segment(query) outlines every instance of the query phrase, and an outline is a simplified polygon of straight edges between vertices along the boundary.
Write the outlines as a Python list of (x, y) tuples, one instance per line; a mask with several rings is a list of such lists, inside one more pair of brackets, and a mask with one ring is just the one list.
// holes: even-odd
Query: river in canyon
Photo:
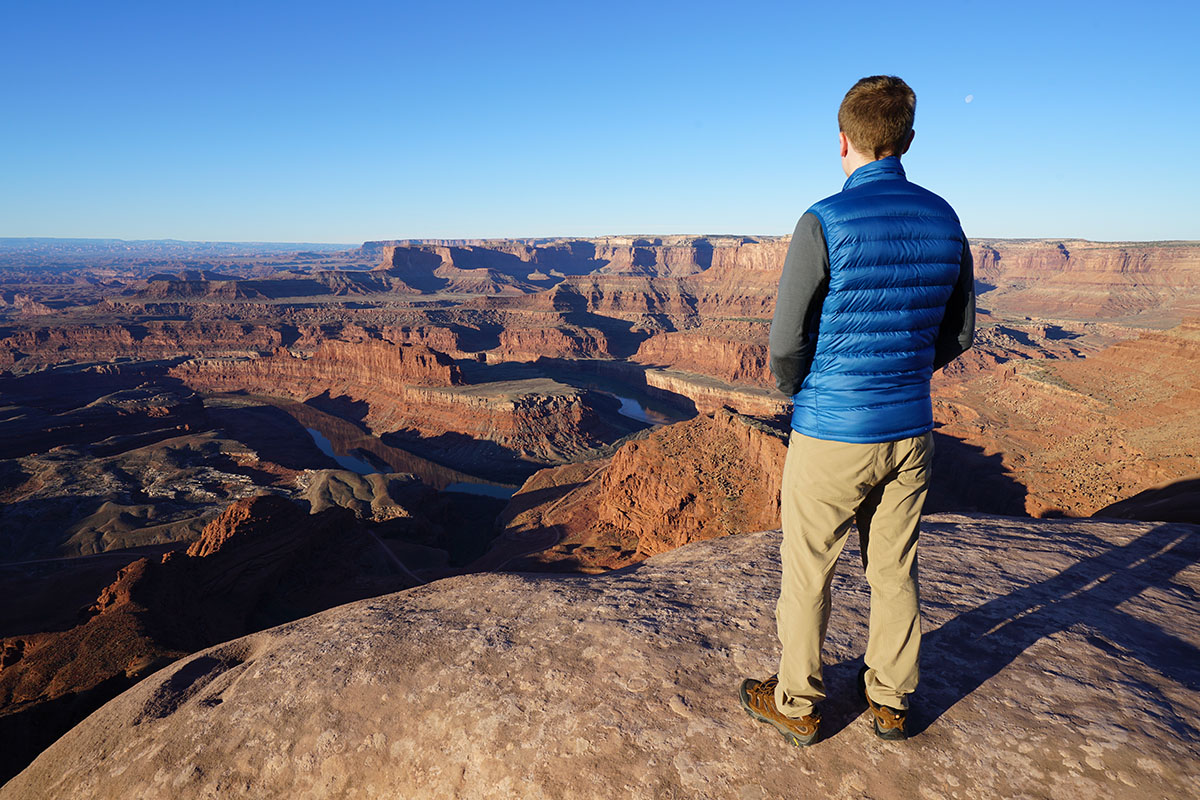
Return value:
[(648, 407), (633, 398), (622, 396), (609, 391), (602, 391), (602, 393), (615, 398), (620, 402), (618, 413), (628, 418), (648, 425), (655, 426), (669, 424), (678, 420), (666, 414)]
[(315, 428), (306, 427), (306, 430), (318, 448), (326, 455), (332, 458), (344, 469), (363, 475), (378, 473), (380, 469), (363, 458), (345, 453), (338, 453), (329, 438)]
[[(446, 482), (443, 468), (439, 465), (433, 465), (439, 468), (431, 474), (430, 470), (422, 469), (419, 456), (409, 455), (402, 466), (402, 471), (410, 472), (441, 491), (447, 491), (477, 494), (505, 499), (511, 497), (519, 487), (500, 484), (494, 484), (473, 480), (462, 480)], [(341, 453), (329, 438), (316, 428), (305, 427), (318, 448), (326, 455), (332, 458), (343, 468), (361, 475), (398, 471), (387, 463), (373, 463), (379, 458), (356, 448)]]
[[(464, 473), (448, 474), (453, 471), (441, 465), (382, 442), (378, 438), (354, 429), (352, 437), (348, 438), (345, 421), (321, 412), (306, 411), (301, 422), (317, 447), (344, 469), (363, 475), (401, 471), (413, 473), (424, 482), (440, 490), (477, 494), (505, 499), (511, 497), (519, 487), (505, 484), (486, 482)], [(658, 426), (675, 421), (671, 416), (649, 407), (636, 399), (606, 390), (600, 391), (621, 403), (616, 413), (645, 425)], [(293, 403), (282, 404), (282, 409), (297, 417), (299, 409)], [(402, 459), (395, 458), (402, 453)]]

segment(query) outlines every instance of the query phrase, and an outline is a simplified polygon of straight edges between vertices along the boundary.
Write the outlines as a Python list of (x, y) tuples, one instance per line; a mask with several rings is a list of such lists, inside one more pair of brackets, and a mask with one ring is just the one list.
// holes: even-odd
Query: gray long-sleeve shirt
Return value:
[[(817, 326), (830, 278), (830, 263), (828, 249), (820, 221), (813, 213), (806, 213), (799, 220), (794, 231), (783, 268), (769, 337), (770, 367), (779, 390), (790, 397), (798, 392), (810, 368), (815, 351)], [(975, 296), (972, 258), (968, 244), (964, 242), (959, 278), (950, 296), (935, 345), (934, 369), (940, 369), (970, 347), (973, 337), (975, 318)]]

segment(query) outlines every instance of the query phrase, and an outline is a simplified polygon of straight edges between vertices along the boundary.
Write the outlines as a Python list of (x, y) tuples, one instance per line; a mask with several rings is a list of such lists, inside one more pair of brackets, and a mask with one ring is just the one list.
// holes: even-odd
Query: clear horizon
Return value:
[(613, 3), (597, 8), (531, 2), (509, 7), (470, 2), (425, 6), (359, 2), (330, 7), (312, 2), (183, 5), (65, 3), (9, 8), (0, 37), (3, 190), (0, 194), (0, 237), (353, 244), (384, 239), (556, 238), (719, 231), (740, 235), (787, 235), (809, 204), (842, 188), (836, 148), (836, 107), (847, 88), (863, 74), (899, 74), (917, 91), (916, 141), (904, 161), (910, 179), (943, 195), (957, 208), (969, 237), (981, 239), (1080, 239), (1101, 242), (1200, 240), (1195, 197), (1200, 171), (1194, 159), (1175, 157), (1176, 141), (1200, 124), (1194, 89), (1200, 70), (1192, 38), (1200, 20), (1196, 5), (1016, 2), (999, 11), (941, 2), (920, 3), (896, 13), (894, 4), (859, 3), (851, 20), (842, 9), (791, 4)]
[[(175, 237), (165, 237), (154, 239), (125, 239), (118, 237), (29, 236), (0, 236), (0, 242), (16, 240), (86, 241), (118, 241), (130, 244), (166, 242), (177, 242), (183, 244), (239, 245), (273, 245), (338, 247), (355, 248), (371, 242), (406, 241), (520, 241), (553, 239), (570, 240), (584, 240), (602, 238), (652, 237), (661, 238), (678, 236), (704, 238), (713, 238), (726, 236), (765, 237), (791, 236), (790, 232), (782, 234), (744, 233), (733, 232), (711, 233), (676, 232), (640, 232), (636, 233), (615, 233), (591, 235), (520, 235), (497, 237), (374, 237), (357, 242), (257, 240), (183, 239)], [(968, 233), (968, 240), (972, 243), (988, 241), (1054, 241), (1069, 242), (1080, 241), (1098, 244), (1146, 244), (1175, 243), (1187, 245), (1200, 245), (1200, 239), (1116, 239), (1108, 240), (1069, 236), (1000, 236), (972, 235)]]

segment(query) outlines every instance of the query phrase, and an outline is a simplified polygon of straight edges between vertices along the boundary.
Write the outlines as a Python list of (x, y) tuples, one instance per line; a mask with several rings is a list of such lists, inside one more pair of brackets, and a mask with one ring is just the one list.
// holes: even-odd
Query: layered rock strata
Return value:
[(459, 437), (493, 442), (524, 458), (551, 463), (572, 459), (622, 435), (597, 413), (588, 392), (546, 378), (463, 386), (458, 366), (442, 354), (420, 345), (399, 346), (379, 341), (323, 343), (311, 357), (297, 356), (283, 349), (266, 358), (192, 360), (172, 369), (170, 374), (195, 389), (206, 393), (239, 391), (304, 401), (323, 396), (353, 405), (360, 404), (363, 421), (376, 433), (407, 434), (425, 440), (447, 437), (452, 446)]
[(551, 546), (507, 566), (514, 569), (597, 570), (624, 566), (693, 541), (778, 525), (780, 479), (786, 451), (786, 436), (782, 431), (725, 410), (661, 428), (622, 445), (610, 459), (543, 470), (531, 477), (514, 496), (499, 520), (504, 532), (499, 545), (508, 554), (516, 543), (544, 543), (548, 534), (557, 539)]
[[(383, 268), (417, 282), (422, 278), (453, 287), (453, 271), (487, 273), (493, 285), (478, 281), (474, 289), (486, 292), (541, 291), (545, 280), (560, 280), (599, 313), (630, 313), (635, 310), (678, 314), (698, 310), (717, 315), (770, 318), (777, 282), (789, 241), (788, 237), (612, 237), (591, 240), (483, 241), (460, 245), (414, 243), (378, 245)], [(1100, 243), (1075, 240), (976, 240), (973, 244), (977, 275), (985, 288), (994, 287), (986, 304), (1011, 312), (1055, 318), (1116, 318), (1148, 314), (1177, 319), (1200, 308), (1200, 246), (1189, 242)], [(686, 301), (663, 302), (674, 295)], [(629, 283), (632, 277), (642, 278), (643, 284)]]
[(973, 243), (977, 281), (995, 289), (982, 294), (980, 302), (993, 310), (1032, 317), (1079, 319), (1110, 319), (1143, 315), (1178, 320), (1180, 315), (1200, 314), (1200, 246), (1193, 242), (1102, 243), (1073, 240), (979, 240)]
[(770, 388), (774, 383), (769, 367), (768, 348), (766, 340), (767, 328), (765, 324), (744, 323), (739, 325), (727, 324), (712, 330), (705, 329), (662, 333), (652, 336), (641, 343), (630, 360), (651, 366), (659, 366), (714, 377), (733, 384), (743, 384), (763, 388)]
[(660, 369), (646, 369), (643, 376), (648, 394), (670, 401), (676, 401), (681, 397), (690, 400), (698, 413), (713, 413), (726, 408), (742, 414), (773, 420), (789, 416), (791, 409), (791, 400), (773, 388), (729, 384), (719, 379), (702, 374)]
[[(242, 389), (259, 394), (272, 394), (283, 391), (290, 395), (314, 396), (328, 391), (332, 395), (360, 397), (372, 392), (401, 393), (412, 386), (449, 386), (463, 383), (457, 367), (446, 355), (421, 345), (395, 345), (380, 341), (347, 342), (343, 341), (323, 341), (311, 355), (297, 354), (280, 348), (266, 358), (208, 360), (194, 359), (173, 369), (171, 374), (187, 382), (204, 383), (206, 388), (224, 391)], [(275, 387), (275, 392), (264, 390)]]
[(466, 271), (484, 269), (529, 279), (530, 275), (579, 275), (593, 272), (678, 277), (691, 275), (716, 267), (718, 271), (768, 269), (781, 263), (789, 240), (785, 237), (714, 237), (666, 236), (662, 237), (604, 237), (595, 239), (526, 241), (518, 240), (486, 240), (457, 244), (432, 242), (384, 243), (366, 243), (363, 247), (381, 252), (381, 267), (385, 269), (433, 269), (455, 268)]
[(66, 362), (91, 363), (125, 359), (145, 361), (204, 355), (244, 355), (272, 350), (284, 344), (284, 334), (278, 326), (220, 321), (176, 323), (156, 321), (143, 324), (119, 323), (92, 325), (86, 324), (31, 328), (15, 331), (0, 339), (0, 370), (29, 371), (51, 364)]

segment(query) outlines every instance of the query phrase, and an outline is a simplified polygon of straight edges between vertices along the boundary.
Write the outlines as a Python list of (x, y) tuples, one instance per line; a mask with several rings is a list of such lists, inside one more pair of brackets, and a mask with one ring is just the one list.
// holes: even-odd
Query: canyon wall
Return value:
[[(381, 268), (409, 281), (443, 272), (447, 282), (459, 273), (473, 272), (504, 284), (489, 290), (482, 283), (476, 289), (490, 293), (538, 292), (552, 279), (574, 284), (573, 293), (585, 297), (587, 309), (600, 313), (695, 313), (768, 318), (790, 237), (612, 237), (584, 240), (552, 240), (533, 243), (516, 240), (487, 241), (459, 247), (428, 244), (380, 245)], [(1073, 240), (1012, 240), (976, 239), (972, 244), (978, 281), (991, 289), (987, 303), (1007, 313), (1055, 318), (1120, 318), (1164, 309), (1170, 318), (1200, 310), (1200, 246), (1192, 242), (1104, 243)], [(634, 276), (648, 280), (641, 284), (628, 282)]]
[(737, 386), (731, 385), (703, 374), (688, 373), (676, 370), (646, 369), (644, 376), (647, 394), (675, 403), (681, 397), (691, 401), (698, 413), (714, 413), (723, 409), (729, 409), (738, 413), (763, 419), (774, 419), (789, 415), (791, 410), (791, 400), (773, 388)]
[(769, 387), (775, 384), (769, 368), (768, 349), (766, 341), (767, 328), (765, 324), (743, 323), (727, 323), (719, 328), (660, 333), (650, 337), (641, 343), (630, 360), (650, 366), (658, 366), (715, 377), (732, 384), (745, 384), (757, 387)]
[(148, 321), (144, 323), (124, 323), (40, 326), (13, 331), (0, 338), (0, 369), (23, 371), (51, 364), (72, 361), (85, 363), (118, 359), (154, 360), (203, 355), (241, 355), (272, 350), (282, 345), (287, 334), (279, 325), (255, 324), (226, 321), (178, 322)]
[(595, 272), (635, 274), (663, 277), (682, 277), (711, 269), (769, 269), (782, 263), (780, 251), (786, 252), (787, 238), (777, 236), (755, 237), (713, 237), (676, 235), (659, 237), (604, 237), (589, 239), (542, 240), (535, 242), (516, 240), (482, 240), (467, 244), (418, 243), (366, 243), (363, 250), (381, 253), (381, 268), (406, 270), (431, 269), (448, 266), (463, 270), (489, 269), (518, 277), (527, 277), (532, 271), (544, 274), (579, 275)]
[(297, 355), (281, 348), (268, 357), (243, 359), (195, 359), (173, 368), (171, 374), (187, 382), (206, 381), (206, 388), (233, 391), (235, 386), (242, 390), (265, 394), (275, 394), (266, 390), (272, 387), (286, 392), (286, 396), (315, 396), (327, 391), (334, 395), (360, 397), (372, 392), (399, 393), (412, 386), (448, 386), (462, 384), (459, 368), (445, 355), (422, 345), (396, 345), (380, 341), (350, 342), (332, 340), (321, 343), (310, 356)]
[(1082, 319), (1110, 319), (1146, 314), (1176, 321), (1183, 316), (1200, 313), (1200, 245), (1190, 242), (1103, 243), (1071, 240), (978, 240), (972, 243), (977, 281), (996, 288), (981, 295), (979, 303), (994, 311), (1031, 317)]
[(520, 456), (546, 463), (557, 463), (589, 451), (618, 436), (596, 411), (590, 393), (549, 379), (538, 379), (464, 386), (458, 366), (444, 355), (421, 345), (399, 345), (373, 340), (358, 342), (326, 341), (308, 358), (281, 349), (269, 357), (241, 359), (194, 359), (172, 368), (169, 373), (197, 391), (207, 393), (240, 392), (305, 401), (323, 396), (351, 407), (375, 434), (409, 432), (422, 438), (448, 437), (452, 442), (464, 438), (494, 442)]
[(658, 429), (622, 445), (608, 462), (592, 462), (542, 470), (529, 479), (513, 498), (501, 517), (505, 538), (515, 542), (538, 540), (547, 531), (555, 532), (558, 542), (511, 565), (515, 569), (589, 570), (618, 568), (693, 541), (778, 525), (779, 489), (787, 437), (782, 431), (725, 410)]
[(521, 327), (506, 327), (498, 335), (499, 346), (486, 351), (485, 357), (488, 363), (508, 361), (534, 361), (540, 358), (575, 359), (592, 358), (611, 356), (607, 337), (602, 330), (560, 323), (553, 326)]

